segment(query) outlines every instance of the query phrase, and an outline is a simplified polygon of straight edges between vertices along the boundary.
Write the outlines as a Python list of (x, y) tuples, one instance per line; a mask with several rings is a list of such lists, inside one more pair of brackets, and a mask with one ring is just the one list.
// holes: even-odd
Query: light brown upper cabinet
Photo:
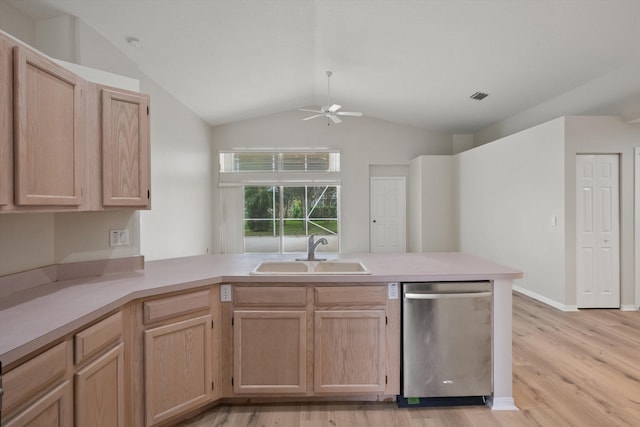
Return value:
[(150, 153), (149, 130), (149, 96), (142, 94), (121, 90), (102, 88), (102, 164), (103, 206), (111, 206), (149, 208), (150, 204)]
[(13, 98), (12, 83), (12, 65), (11, 50), (6, 40), (0, 38), (0, 206), (7, 205), (13, 192), (11, 187), (13, 170), (13, 150), (12, 146), (13, 140), (12, 123), (12, 102)]
[(27, 48), (18, 45), (13, 48), (14, 110), (15, 204), (23, 206), (79, 206), (82, 201), (83, 165), (82, 132), (80, 126), (82, 94), (81, 89), (82, 79), (43, 56)]

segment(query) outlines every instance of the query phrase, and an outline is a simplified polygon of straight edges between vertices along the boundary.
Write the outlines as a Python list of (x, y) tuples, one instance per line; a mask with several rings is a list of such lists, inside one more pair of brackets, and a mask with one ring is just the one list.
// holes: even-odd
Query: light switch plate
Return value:
[(398, 299), (399, 297), (399, 286), (398, 282), (389, 282), (388, 285), (388, 299)]

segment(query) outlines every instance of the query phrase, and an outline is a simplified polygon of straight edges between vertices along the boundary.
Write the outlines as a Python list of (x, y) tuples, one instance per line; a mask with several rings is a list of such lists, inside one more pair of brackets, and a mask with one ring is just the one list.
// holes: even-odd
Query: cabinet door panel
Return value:
[(385, 310), (362, 310), (360, 311), (315, 311), (314, 364), (314, 391), (320, 393), (369, 392), (383, 392), (385, 388)]
[(2, 409), (3, 413), (12, 412), (26, 402), (46, 390), (52, 384), (62, 381), (67, 372), (67, 368), (68, 354), (70, 350), (70, 342), (63, 342), (42, 353), (3, 375), (3, 384), (5, 392), (2, 402)]
[(147, 330), (144, 334), (145, 356), (145, 389), (146, 425), (150, 426), (208, 401), (212, 395), (212, 357), (211, 346), (212, 341), (211, 316), (207, 315)]
[(72, 405), (73, 403), (71, 382), (65, 381), (38, 400), (32, 405), (25, 409), (15, 417), (6, 423), (1, 424), (5, 427), (73, 427)]
[(236, 310), (234, 314), (234, 369), (234, 393), (302, 393), (306, 391), (306, 311), (244, 311)]
[(78, 372), (75, 376), (75, 405), (76, 421), (79, 426), (112, 427), (124, 427), (124, 343), (117, 346)]
[(149, 205), (150, 188), (149, 179), (150, 170), (149, 135), (149, 118), (148, 113), (149, 97), (145, 95), (106, 89), (102, 89), (102, 142), (103, 176), (103, 206), (122, 206), (145, 207)]
[(13, 124), (12, 126), (13, 114), (12, 63), (11, 50), (6, 40), (0, 38), (0, 206), (8, 204), (13, 193), (12, 185), (13, 179)]
[(16, 205), (43, 205), (72, 206), (81, 204), (82, 166), (82, 155), (80, 131), (81, 80), (72, 73), (40, 55), (17, 45), (14, 49), (14, 97), (15, 179)]

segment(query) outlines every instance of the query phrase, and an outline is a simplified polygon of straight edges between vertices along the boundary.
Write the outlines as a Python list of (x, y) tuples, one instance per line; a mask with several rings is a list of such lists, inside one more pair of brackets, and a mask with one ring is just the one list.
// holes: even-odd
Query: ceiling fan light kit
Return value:
[(301, 119), (305, 121), (319, 117), (327, 117), (328, 121), (327, 125), (330, 125), (330, 120), (337, 124), (342, 123), (342, 120), (337, 116), (351, 116), (362, 117), (362, 112), (351, 112), (339, 111), (342, 107), (337, 104), (331, 104), (330, 99), (330, 78), (333, 73), (331, 71), (327, 71), (327, 104), (318, 110), (304, 109), (299, 110), (302, 111), (316, 113), (311, 116)]

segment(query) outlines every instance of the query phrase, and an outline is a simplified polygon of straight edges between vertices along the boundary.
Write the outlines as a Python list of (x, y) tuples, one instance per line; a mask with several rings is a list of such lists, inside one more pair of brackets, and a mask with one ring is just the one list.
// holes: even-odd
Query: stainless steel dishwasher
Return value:
[(492, 286), (490, 282), (436, 282), (432, 283), (403, 283), (402, 288), (403, 301), (402, 310), (402, 390), (404, 399), (455, 397), (453, 396), (482, 397), (490, 395), (492, 391)]

